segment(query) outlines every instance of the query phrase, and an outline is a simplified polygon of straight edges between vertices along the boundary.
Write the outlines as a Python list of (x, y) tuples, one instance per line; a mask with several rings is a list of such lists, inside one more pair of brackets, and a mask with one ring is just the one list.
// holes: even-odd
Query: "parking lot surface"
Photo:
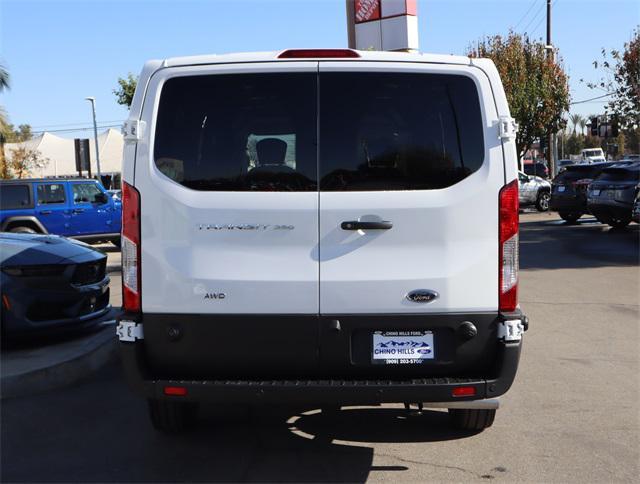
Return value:
[[(521, 219), (521, 306), (531, 320), (515, 385), (504, 398), (493, 427), (478, 434), (449, 430), (445, 412), (429, 411), (418, 417), (407, 416), (400, 405), (367, 408), (349, 408), (328, 415), (313, 408), (205, 407), (200, 428), (176, 438), (155, 433), (148, 420), (145, 403), (132, 395), (124, 384), (118, 364), (111, 364), (80, 385), (36, 396), (3, 401), (1, 439), (2, 481), (166, 482), (189, 481), (445, 481), (494, 480), (536, 482), (636, 482), (639, 470), (639, 327), (639, 226), (634, 224), (623, 230), (612, 230), (586, 217), (579, 225), (566, 225), (553, 214), (522, 214)], [(119, 297), (119, 274), (112, 273), (112, 295)]]

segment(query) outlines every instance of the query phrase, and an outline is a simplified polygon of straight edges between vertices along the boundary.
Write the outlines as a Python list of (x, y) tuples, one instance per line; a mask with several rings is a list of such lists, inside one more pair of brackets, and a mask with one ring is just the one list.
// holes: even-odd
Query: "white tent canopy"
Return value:
[[(5, 155), (9, 161), (12, 156), (12, 151), (19, 147), (37, 150), (41, 157), (50, 160), (41, 168), (37, 168), (29, 174), (34, 177), (61, 176), (69, 176), (78, 175), (75, 162), (75, 155), (74, 140), (57, 136), (46, 132), (41, 135), (21, 143), (10, 143), (4, 145)], [(121, 132), (115, 129), (109, 129), (98, 135), (98, 141), (101, 169), (102, 174), (112, 174), (121, 172), (124, 142)], [(95, 156), (94, 139), (90, 138), (90, 154), (92, 175), (96, 176), (97, 170)]]

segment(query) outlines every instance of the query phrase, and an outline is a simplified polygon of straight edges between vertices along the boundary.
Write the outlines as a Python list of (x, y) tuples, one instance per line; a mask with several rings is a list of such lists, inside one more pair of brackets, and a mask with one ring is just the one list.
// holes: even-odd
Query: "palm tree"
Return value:
[(580, 127), (580, 134), (583, 135), (584, 133), (584, 128), (586, 127), (587, 121), (585, 118), (581, 118), (583, 119), (580, 119), (579, 123), (578, 123)]
[(569, 116), (570, 120), (573, 125), (573, 134), (576, 135), (576, 130), (577, 128), (584, 120), (582, 116), (578, 114), (574, 114)]
[[(6, 112), (2, 106), (0, 106), (0, 171), (3, 179), (7, 173), (8, 173), (4, 153), (4, 146), (9, 128), (8, 118)], [(0, 65), (0, 92), (1, 92), (10, 87), (9, 82), (9, 74), (6, 68), (2, 65)]]
[(9, 74), (7, 70), (4, 66), (0, 65), (0, 92), (1, 92), (5, 89), (9, 89)]

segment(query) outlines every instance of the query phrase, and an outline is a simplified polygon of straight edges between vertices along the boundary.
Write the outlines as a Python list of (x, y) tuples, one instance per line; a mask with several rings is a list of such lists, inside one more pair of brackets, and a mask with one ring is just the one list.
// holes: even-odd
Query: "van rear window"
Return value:
[(421, 190), (445, 188), (457, 183), (480, 168), (484, 158), (483, 126), (477, 88), (472, 79), (458, 75), (354, 72), (350, 73), (326, 73), (320, 76), (320, 164), (321, 190), (341, 191), (386, 190)]
[(471, 79), (463, 76), (407, 73), (338, 72), (332, 73), (241, 74), (179, 77), (166, 80), (160, 99), (155, 137), (154, 157), (157, 168), (172, 180), (192, 189), (214, 191), (314, 191), (318, 189), (329, 191), (418, 190), (445, 188), (462, 180), (481, 167), (484, 157), (483, 126), (477, 89)]
[(154, 155), (156, 165), (161, 172), (178, 183), (196, 190), (221, 191), (317, 191), (316, 133), (317, 75), (313, 73), (289, 73), (282, 74), (219, 75), (170, 78), (163, 87), (158, 111)]

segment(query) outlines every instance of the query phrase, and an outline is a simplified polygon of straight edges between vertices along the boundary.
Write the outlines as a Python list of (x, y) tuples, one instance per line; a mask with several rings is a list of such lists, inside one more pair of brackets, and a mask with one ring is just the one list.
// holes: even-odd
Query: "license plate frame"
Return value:
[(423, 330), (395, 331), (383, 331), (379, 330), (372, 333), (371, 363), (375, 365), (410, 365), (423, 364), (435, 360), (435, 337), (433, 331)]

